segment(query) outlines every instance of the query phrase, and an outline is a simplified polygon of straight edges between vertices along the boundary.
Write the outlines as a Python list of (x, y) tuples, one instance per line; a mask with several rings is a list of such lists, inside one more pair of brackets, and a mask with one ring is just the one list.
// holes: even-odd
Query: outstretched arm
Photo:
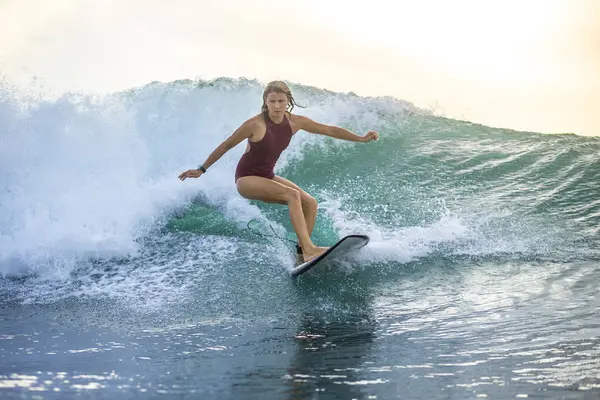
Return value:
[[(237, 145), (243, 140), (249, 138), (254, 132), (254, 120), (248, 120), (237, 129), (211, 153), (202, 165), (205, 170), (207, 169), (217, 161), (229, 150)], [(191, 169), (180, 174), (178, 178), (183, 181), (187, 178), (197, 178), (204, 173), (201, 169)]]
[(299, 127), (304, 130), (311, 133), (320, 134), (343, 140), (361, 142), (368, 142), (372, 140), (378, 140), (379, 134), (374, 131), (369, 131), (366, 135), (362, 136), (357, 135), (343, 128), (337, 126), (327, 125), (316, 122), (305, 116), (296, 116), (296, 121)]

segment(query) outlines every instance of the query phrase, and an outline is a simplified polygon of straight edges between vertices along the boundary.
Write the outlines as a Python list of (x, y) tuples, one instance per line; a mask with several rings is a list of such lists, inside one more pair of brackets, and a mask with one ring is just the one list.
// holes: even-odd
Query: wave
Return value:
[[(145, 239), (169, 232), (191, 232), (212, 237), (238, 237), (252, 241), (244, 227), (250, 219), (264, 220), (284, 231), (291, 232), (285, 209), (244, 200), (236, 192), (232, 175), (244, 146), (233, 148), (199, 180), (180, 181), (175, 178), (183, 170), (198, 165), (233, 129), (260, 109), (263, 86), (258, 81), (221, 79), (210, 81), (182, 81), (152, 84), (102, 97), (68, 94), (53, 100), (32, 99), (0, 84), (0, 189), (0, 271), (4, 276), (23, 274), (65, 279), (92, 260), (139, 256)], [(600, 173), (599, 139), (569, 135), (548, 135), (499, 129), (438, 117), (407, 102), (391, 98), (368, 98), (298, 85), (290, 85), (299, 103), (308, 107), (296, 111), (324, 123), (340, 125), (360, 133), (372, 128), (381, 131), (381, 141), (367, 145), (338, 141), (301, 132), (294, 139), (275, 170), (316, 196), (321, 206), (314, 240), (327, 245), (345, 233), (367, 232), (373, 240), (361, 257), (372, 262), (407, 262), (443, 250), (455, 255), (514, 253), (542, 255), (552, 252), (592, 251), (590, 245), (581, 250), (586, 237), (597, 232), (600, 213), (597, 184)]]

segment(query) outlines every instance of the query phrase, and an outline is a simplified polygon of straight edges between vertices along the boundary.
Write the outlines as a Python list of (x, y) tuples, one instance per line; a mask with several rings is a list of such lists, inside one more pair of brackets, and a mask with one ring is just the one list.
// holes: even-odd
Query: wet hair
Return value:
[(297, 104), (292, 94), (290, 89), (286, 83), (282, 81), (273, 81), (268, 83), (263, 93), (263, 104), (260, 111), (264, 114), (268, 112), (266, 101), (268, 94), (273, 92), (278, 93), (283, 93), (287, 96), (288, 103), (285, 110), (291, 113), (295, 105), (296, 106), (304, 108), (302, 105)]

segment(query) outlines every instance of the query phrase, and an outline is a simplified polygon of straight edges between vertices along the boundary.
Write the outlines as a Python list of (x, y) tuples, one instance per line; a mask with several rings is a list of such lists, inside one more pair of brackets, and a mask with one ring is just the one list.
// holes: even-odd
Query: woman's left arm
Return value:
[(374, 140), (378, 140), (379, 134), (375, 131), (370, 130), (368, 133), (363, 136), (357, 135), (343, 128), (335, 126), (322, 124), (314, 121), (307, 117), (295, 115), (295, 121), (299, 128), (311, 133), (320, 134), (343, 140), (361, 142), (368, 142)]

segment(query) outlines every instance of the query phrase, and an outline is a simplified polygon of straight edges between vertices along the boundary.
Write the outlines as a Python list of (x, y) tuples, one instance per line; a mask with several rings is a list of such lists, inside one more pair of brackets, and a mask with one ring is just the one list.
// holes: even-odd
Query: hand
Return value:
[(184, 172), (180, 174), (178, 178), (182, 181), (186, 179), (187, 178), (196, 178), (200, 177), (203, 173), (201, 170), (197, 169), (191, 169), (189, 170)]
[(370, 130), (366, 135), (362, 137), (362, 142), (369, 142), (373, 140), (377, 140), (379, 139), (379, 135), (376, 131)]

